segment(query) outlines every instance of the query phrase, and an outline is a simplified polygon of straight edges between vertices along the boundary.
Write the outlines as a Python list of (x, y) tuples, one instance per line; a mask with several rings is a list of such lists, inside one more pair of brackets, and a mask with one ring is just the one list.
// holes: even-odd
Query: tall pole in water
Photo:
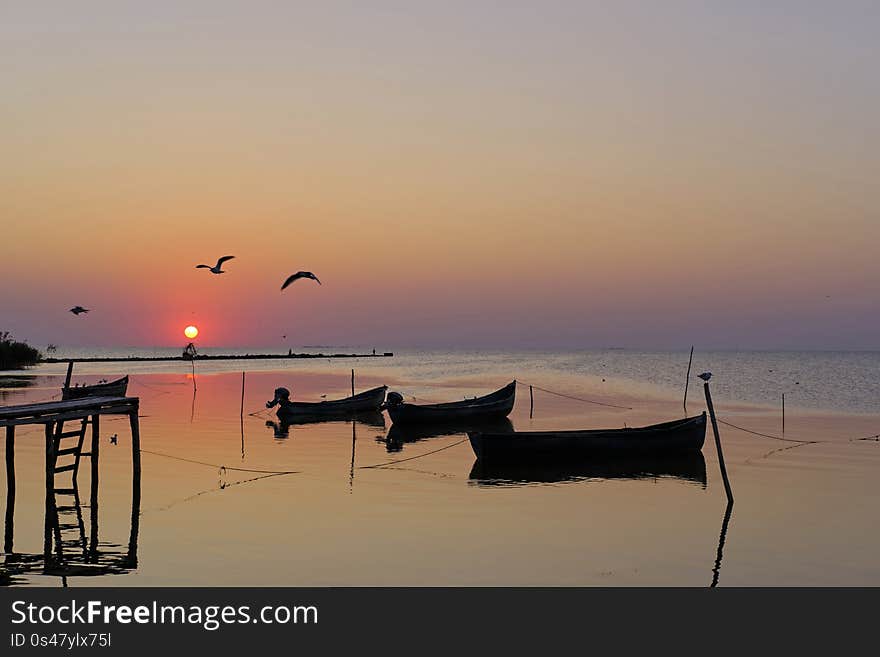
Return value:
[(690, 350), (690, 354), (689, 359), (686, 377), (686, 384), (684, 393), (683, 406), (685, 414), (687, 414), (687, 405), (686, 407), (688, 392), (689, 382), (692, 364), (693, 355), (694, 349), (693, 345)]
[(533, 386), (529, 384), (530, 400), (530, 419), (533, 418), (534, 402), (533, 390)]
[(785, 430), (785, 394), (783, 391), (782, 396), (782, 431), (784, 434)]
[(355, 371), (353, 368), (351, 371), (351, 396), (353, 397), (355, 393)]
[(704, 373), (699, 376), (704, 380), (704, 392), (711, 420), (722, 479), (724, 484), (727, 497), (731, 504), (733, 501), (733, 496), (725, 465), (721, 442), (717, 424), (716, 417), (709, 387), (709, 380), (711, 377), (711, 373)]

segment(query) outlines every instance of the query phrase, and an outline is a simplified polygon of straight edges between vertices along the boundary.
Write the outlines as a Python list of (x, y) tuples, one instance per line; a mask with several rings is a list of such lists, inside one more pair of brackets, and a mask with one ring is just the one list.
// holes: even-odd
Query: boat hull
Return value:
[(560, 431), (497, 433), (473, 432), (468, 433), (472, 448), (478, 460), (507, 460), (568, 458), (591, 454), (653, 454), (683, 452), (690, 450), (701, 450), (705, 440), (706, 416), (705, 412), (699, 416), (638, 428)]
[(513, 409), (515, 399), (516, 381), (489, 395), (468, 400), (439, 404), (420, 405), (407, 403), (386, 407), (393, 424), (423, 424), (464, 423), (471, 421), (507, 417)]
[(129, 380), (127, 375), (126, 377), (105, 383), (80, 386), (66, 388), (62, 388), (62, 400), (75, 399), (79, 399), (89, 397), (125, 397)]
[(384, 401), (387, 386), (381, 386), (343, 399), (318, 402), (288, 402), (279, 407), (277, 414), (280, 419), (291, 420), (303, 419), (313, 421), (317, 418), (345, 417), (356, 414), (379, 410)]
[(515, 486), (571, 482), (589, 480), (631, 479), (635, 480), (664, 478), (679, 480), (706, 487), (707, 483), (706, 463), (700, 450), (685, 450), (661, 454), (621, 453), (591, 454), (584, 458), (543, 460), (497, 461), (475, 460), (469, 478), (469, 483), (480, 486)]

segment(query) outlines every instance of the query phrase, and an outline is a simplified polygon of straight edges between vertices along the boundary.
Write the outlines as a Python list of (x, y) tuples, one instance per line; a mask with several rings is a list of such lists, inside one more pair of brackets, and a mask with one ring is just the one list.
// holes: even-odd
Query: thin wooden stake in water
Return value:
[(245, 457), (245, 446), (243, 424), (243, 411), (245, 392), (245, 373), (246, 372), (242, 371), (241, 399), (240, 412), (240, 421), (241, 443), (241, 455), (243, 461)]
[(782, 431), (784, 434), (785, 430), (785, 394), (783, 391), (782, 396)]
[(713, 429), (718, 457), (720, 470), (725, 488), (726, 494), (729, 502), (733, 503), (733, 497), (725, 465), (720, 437), (713, 405), (709, 388), (709, 384), (707, 380), (704, 384), (704, 391)]
[(242, 371), (241, 388), (241, 398), (240, 413), (240, 417), (243, 417), (243, 411), (245, 392), (245, 373), (246, 372)]
[(192, 376), (194, 393), (197, 390), (196, 383), (194, 367), (194, 360), (191, 360)]
[(686, 407), (687, 400), (689, 383), (692, 364), (693, 353), (694, 351), (694, 346), (692, 346), (690, 350), (690, 354), (689, 359), (686, 377), (686, 384), (684, 394), (683, 404), (685, 415), (687, 414), (687, 405)]
[(74, 368), (74, 360), (68, 361), (68, 366), (64, 386), (65, 389), (69, 388), (72, 376), (73, 366)]
[(530, 397), (530, 420), (533, 416), (534, 404), (533, 387), (532, 385), (529, 385)]
[(351, 371), (351, 396), (355, 396), (355, 371), (353, 368)]

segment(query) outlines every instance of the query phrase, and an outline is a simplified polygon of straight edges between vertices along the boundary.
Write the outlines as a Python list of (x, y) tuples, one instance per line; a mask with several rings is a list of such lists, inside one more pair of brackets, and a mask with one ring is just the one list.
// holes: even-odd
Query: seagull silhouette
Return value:
[(300, 271), (296, 273), (291, 275), (286, 279), (281, 288), (282, 291), (291, 284), (295, 281), (302, 278), (307, 278), (316, 281), (320, 286), (321, 282), (313, 272)]
[(89, 309), (87, 309), (81, 306), (77, 305), (68, 311), (78, 316), (80, 314), (89, 312)]
[(116, 445), (117, 443), (118, 438), (118, 434), (113, 434), (110, 438), (110, 443)]
[(236, 256), (224, 256), (218, 259), (217, 264), (212, 267), (208, 265), (204, 264), (200, 264), (195, 267), (198, 268), (206, 268), (210, 270), (213, 274), (217, 274), (226, 273), (221, 268), (224, 262), (232, 259)]
[(699, 373), (698, 377), (703, 380), (707, 382), (709, 381), (712, 376), (712, 372), (704, 372), (700, 374)]

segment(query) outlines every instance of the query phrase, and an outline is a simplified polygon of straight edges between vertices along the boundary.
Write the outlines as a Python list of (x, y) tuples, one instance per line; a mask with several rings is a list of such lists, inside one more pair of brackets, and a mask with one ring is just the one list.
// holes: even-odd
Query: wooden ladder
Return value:
[[(75, 429), (64, 432), (64, 420), (56, 421), (53, 437), (53, 450), (54, 458), (53, 471), (55, 477), (64, 472), (72, 472), (70, 487), (61, 487), (53, 480), (54, 511), (51, 521), (56, 547), (56, 555), (59, 560), (64, 560), (64, 549), (77, 549), (84, 557), (88, 553), (88, 548), (77, 483), (77, 477), (82, 456), (91, 456), (91, 452), (82, 452), (88, 426), (94, 421), (88, 418), (83, 418)], [(56, 496), (69, 495), (74, 497), (73, 504), (59, 505)], [(59, 464), (59, 457), (73, 457), (72, 461)], [(71, 538), (71, 531), (76, 531), (76, 535)]]

